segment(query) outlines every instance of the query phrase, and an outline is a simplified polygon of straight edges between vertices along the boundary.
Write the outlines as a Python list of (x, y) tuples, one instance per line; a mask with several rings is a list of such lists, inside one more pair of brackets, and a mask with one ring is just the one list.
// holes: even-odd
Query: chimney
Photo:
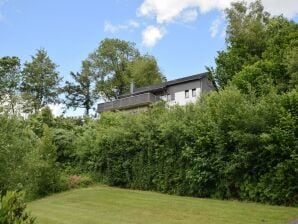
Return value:
[(130, 94), (133, 94), (134, 90), (134, 83), (135, 82), (131, 81), (130, 86)]

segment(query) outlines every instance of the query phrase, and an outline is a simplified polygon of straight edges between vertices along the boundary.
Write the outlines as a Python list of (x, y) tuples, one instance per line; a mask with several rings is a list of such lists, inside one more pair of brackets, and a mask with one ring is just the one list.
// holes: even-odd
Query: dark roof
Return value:
[(169, 81), (164, 82), (159, 84), (155, 84), (150, 86), (138, 88), (134, 90), (133, 94), (129, 93), (123, 94), (118, 97), (121, 98), (127, 97), (132, 95), (136, 95), (148, 92), (156, 92), (160, 91), (165, 88), (171, 86), (188, 82), (201, 79), (207, 76), (208, 74), (208, 72), (204, 72), (206, 73), (202, 73), (194, 75), (181, 78)]
[(208, 72), (204, 72), (206, 73), (202, 73), (194, 75), (181, 78), (169, 81), (166, 82), (166, 86), (172, 86), (178, 84), (184, 83), (196, 80), (198, 80), (208, 75)]

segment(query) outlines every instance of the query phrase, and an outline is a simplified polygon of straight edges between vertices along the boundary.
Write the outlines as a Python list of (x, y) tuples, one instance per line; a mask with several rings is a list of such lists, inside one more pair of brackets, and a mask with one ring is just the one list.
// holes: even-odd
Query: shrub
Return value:
[(24, 192), (7, 191), (6, 194), (1, 196), (0, 201), (0, 223), (3, 224), (31, 224), (35, 223), (35, 218), (34, 218), (27, 212), (26, 211), (26, 205), (23, 200), (24, 196)]
[(120, 113), (103, 113), (97, 127), (87, 131), (80, 138), (81, 145), (78, 156), (83, 166), (89, 165), (87, 170), (97, 172), (107, 184), (116, 186), (149, 190), (155, 190), (168, 193), (203, 197), (230, 198), (266, 202), (274, 204), (294, 205), (298, 203), (297, 189), (297, 153), (297, 109), (298, 95), (292, 92), (281, 95), (270, 93), (266, 96), (258, 97), (253, 93), (244, 94), (235, 88), (231, 87), (219, 92), (214, 92), (200, 100), (196, 105), (179, 106), (166, 109), (155, 107), (146, 112), (140, 114)]
[(63, 188), (63, 184), (60, 173), (61, 172), (56, 161), (57, 157), (56, 147), (53, 142), (53, 135), (51, 129), (46, 125), (44, 125), (43, 130), (43, 135), (41, 139), (39, 139), (38, 143), (35, 150), (33, 151), (29, 157), (29, 162), (30, 162), (29, 166), (30, 174), (28, 178), (29, 186), (28, 185), (29, 197), (33, 198), (45, 196), (49, 194), (61, 191)]
[(9, 190), (20, 188), (26, 184), (28, 175), (27, 174), (27, 158), (30, 153), (34, 148), (36, 140), (35, 136), (31, 130), (26, 128), (26, 122), (20, 118), (16, 117), (9, 117), (4, 115), (0, 115), (0, 191)]

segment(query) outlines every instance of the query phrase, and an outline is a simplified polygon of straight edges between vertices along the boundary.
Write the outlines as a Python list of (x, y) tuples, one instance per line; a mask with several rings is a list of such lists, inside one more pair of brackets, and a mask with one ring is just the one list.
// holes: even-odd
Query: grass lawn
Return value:
[(288, 223), (292, 220), (298, 219), (298, 208), (288, 207), (272, 206), (253, 203), (246, 203), (235, 201), (226, 201), (174, 196), (150, 192), (132, 190), (128, 190), (103, 186), (97, 186), (88, 188), (69, 191), (51, 196), (29, 203), (28, 207), (32, 214), (37, 217), (38, 223), (43, 224), (148, 224), (166, 224), (170, 223), (197, 224), (224, 224), (222, 223), (232, 224), (249, 223), (247, 224), (262, 223), (268, 223), (272, 224), (279, 223)]

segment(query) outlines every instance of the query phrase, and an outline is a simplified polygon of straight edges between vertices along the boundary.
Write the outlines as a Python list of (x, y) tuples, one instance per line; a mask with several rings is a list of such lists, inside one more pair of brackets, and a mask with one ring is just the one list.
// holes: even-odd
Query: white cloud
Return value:
[[(137, 15), (152, 18), (159, 24), (163, 24), (163, 26), (168, 23), (177, 22), (181, 22), (185, 23), (192, 22), (196, 20), (199, 12), (202, 13), (207, 13), (213, 10), (217, 10), (223, 12), (224, 9), (230, 7), (231, 3), (236, 0), (144, 0), (140, 6), (137, 11)], [(263, 0), (263, 4), (266, 11), (273, 15), (278, 15), (282, 14), (288, 18), (292, 18), (298, 15), (298, 0)], [(154, 46), (158, 40), (160, 40), (164, 36), (156, 26), (154, 30), (150, 25), (143, 33), (143, 42), (145, 45), (149, 46)], [(219, 30), (224, 29), (223, 25), (224, 17), (218, 17), (213, 21), (209, 30), (211, 34), (211, 37), (215, 37), (219, 33), (221, 32), (221, 37), (223, 32)], [(256, 0), (247, 0), (248, 3), (254, 2)], [(151, 33), (155, 33), (155, 35), (149, 34)], [(144, 43), (150, 43), (149, 45)]]
[(130, 20), (126, 22), (127, 23), (116, 25), (112, 24), (110, 21), (106, 21), (104, 24), (104, 31), (106, 32), (115, 33), (121, 31), (121, 30), (134, 29), (138, 28), (140, 26), (138, 22), (133, 20)]
[(186, 10), (183, 12), (182, 13), (180, 17), (181, 17), (181, 21), (183, 22), (187, 22), (185, 23), (195, 21), (197, 18), (198, 14), (197, 10), (193, 9), (189, 9), (191, 10)]
[[(144, 0), (137, 12), (138, 16), (142, 16), (154, 18), (158, 24), (165, 24), (175, 22), (181, 22), (185, 23), (192, 22), (196, 20), (199, 12), (205, 13), (213, 9), (223, 9), (229, 6), (232, 0), (227, 0), (225, 1), (219, 0), (164, 0)], [(144, 45), (153, 47), (165, 34), (157, 31), (161, 30), (149, 28), (151, 29), (146, 29), (143, 33), (143, 41)], [(219, 20), (217, 20), (217, 23), (213, 25), (211, 33), (215, 36), (217, 34), (220, 24)], [(155, 35), (151, 34), (155, 32)]]
[(140, 25), (137, 21), (133, 20), (129, 20), (128, 22), (128, 26), (133, 28), (137, 28), (141, 26)]
[(262, 1), (265, 9), (267, 11), (273, 15), (278, 15), (282, 14), (287, 17), (290, 18), (292, 18), (298, 15), (298, 1), (296, 0), (264, 0)]
[(223, 9), (229, 6), (232, 0), (185, 0), (145, 0), (142, 4), (138, 10), (138, 16), (145, 16), (154, 17), (158, 23), (167, 23), (172, 22), (176, 20), (187, 21), (186, 17), (189, 17), (189, 12), (191, 12), (193, 19), (188, 21), (193, 21), (197, 16), (197, 12), (200, 11), (203, 13), (205, 13), (213, 9)]
[(142, 33), (142, 42), (145, 46), (150, 47), (152, 47), (164, 36), (165, 32), (163, 28), (158, 27), (150, 25), (151, 26), (146, 27), (146, 28)]
[(220, 34), (220, 37), (224, 39), (226, 38), (226, 32), (224, 28)]
[(115, 33), (116, 32), (119, 30), (119, 27), (115, 25), (114, 26), (111, 22), (107, 21), (104, 23), (104, 31), (107, 32)]
[[(230, 6), (230, 5), (233, 0), (144, 0), (144, 1), (139, 8), (137, 13), (139, 16), (143, 16), (152, 17), (156, 19), (157, 23), (167, 23), (172, 22), (176, 20), (187, 21), (187, 19), (185, 20), (189, 15), (190, 11), (192, 14), (192, 19), (188, 21), (193, 21), (197, 16), (197, 11), (200, 11), (202, 13), (206, 13), (212, 10), (222, 10)], [(283, 14), (287, 17), (291, 18), (298, 14), (298, 0), (263, 0), (263, 3), (266, 11), (267, 11), (273, 15), (278, 15)], [(255, 0), (248, 0), (249, 3)]]
[(217, 17), (212, 23), (209, 29), (210, 33), (212, 38), (216, 37), (216, 36), (218, 33), (220, 28), (221, 22), (221, 21), (220, 17)]
[(221, 13), (221, 15), (217, 16), (216, 19), (213, 20), (209, 29), (210, 34), (212, 38), (215, 38), (218, 34), (221, 38), (225, 38), (226, 25), (225, 21), (225, 17), (224, 13)]

